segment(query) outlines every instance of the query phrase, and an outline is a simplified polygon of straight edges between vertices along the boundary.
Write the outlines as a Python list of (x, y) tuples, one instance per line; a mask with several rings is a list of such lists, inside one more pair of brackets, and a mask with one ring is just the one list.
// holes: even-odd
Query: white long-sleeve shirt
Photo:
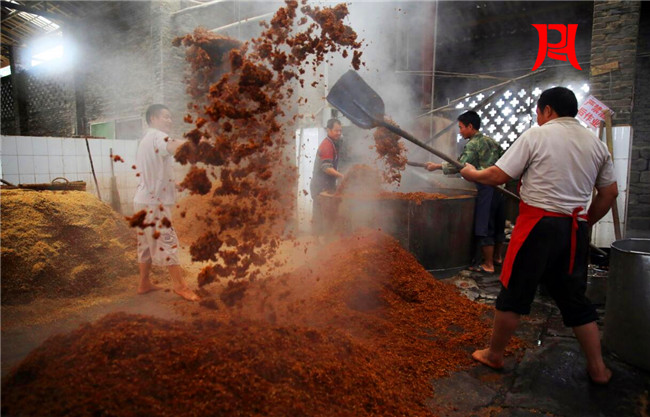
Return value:
[(136, 156), (136, 170), (139, 174), (139, 183), (134, 198), (134, 203), (139, 204), (156, 205), (160, 204), (167, 205), (171, 205), (175, 203), (176, 193), (173, 171), (173, 156), (167, 150), (167, 142), (169, 135), (159, 130), (149, 127), (139, 144)]

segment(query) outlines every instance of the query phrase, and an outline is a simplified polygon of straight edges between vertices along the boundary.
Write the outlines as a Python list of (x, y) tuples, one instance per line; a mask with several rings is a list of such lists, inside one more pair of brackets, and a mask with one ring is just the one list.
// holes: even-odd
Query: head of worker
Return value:
[(536, 111), (537, 117), (537, 124), (541, 126), (549, 121), (559, 117), (575, 117), (578, 112), (578, 104), (575, 94), (567, 88), (563, 87), (555, 87), (546, 90), (541, 94), (538, 100)]
[(335, 143), (339, 141), (342, 135), (342, 126), (340, 120), (333, 118), (328, 120), (326, 127), (327, 132), (327, 136), (335, 142)]
[(472, 138), (476, 134), (480, 128), (481, 120), (479, 116), (476, 112), (472, 111), (468, 111), (457, 117), (459, 132), (463, 138), (468, 139)]
[(147, 109), (145, 117), (146, 117), (146, 121), (149, 127), (157, 129), (167, 134), (171, 134), (173, 125), (172, 120), (172, 116), (169, 108), (164, 105), (160, 104), (153, 104)]

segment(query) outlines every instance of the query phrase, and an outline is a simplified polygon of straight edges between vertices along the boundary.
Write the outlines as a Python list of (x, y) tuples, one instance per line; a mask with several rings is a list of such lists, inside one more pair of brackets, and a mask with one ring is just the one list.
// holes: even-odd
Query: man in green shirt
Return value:
[[(502, 249), (505, 238), (504, 230), (505, 226), (505, 211), (503, 197), (491, 187), (477, 183), (477, 198), (475, 212), (475, 222), (474, 229), (478, 244), (481, 248), (483, 262), (477, 266), (469, 269), (480, 272), (495, 273), (495, 265), (502, 264)], [(461, 136), (469, 140), (458, 160), (462, 164), (468, 163), (480, 170), (492, 167), (504, 152), (496, 141), (479, 131), (481, 123), (479, 115), (473, 111), (467, 111), (458, 117), (458, 124)], [(445, 175), (451, 175), (459, 172), (453, 165), (446, 162), (441, 164), (428, 161), (426, 165), (427, 170), (432, 171), (442, 169)]]

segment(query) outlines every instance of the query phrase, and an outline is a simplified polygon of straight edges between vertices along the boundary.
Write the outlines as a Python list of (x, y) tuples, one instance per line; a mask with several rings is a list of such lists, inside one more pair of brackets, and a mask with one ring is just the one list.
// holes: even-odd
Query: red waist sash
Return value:
[(553, 212), (529, 205), (522, 200), (519, 205), (519, 214), (509, 243), (500, 278), (503, 285), (507, 288), (516, 256), (529, 234), (540, 219), (544, 217), (572, 217), (571, 248), (569, 268), (569, 273), (573, 273), (576, 247), (576, 238), (578, 227), (578, 218), (587, 219), (587, 215), (578, 215), (583, 210), (583, 206), (574, 209), (571, 215)]

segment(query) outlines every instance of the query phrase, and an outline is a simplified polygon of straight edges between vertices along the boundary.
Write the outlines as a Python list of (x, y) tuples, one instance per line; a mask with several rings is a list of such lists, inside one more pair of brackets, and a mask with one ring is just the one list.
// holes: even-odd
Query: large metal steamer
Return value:
[(611, 243), (610, 260), (610, 269), (607, 285), (606, 310), (604, 333), (604, 344), (613, 352), (626, 362), (646, 370), (650, 372), (650, 239), (623, 239)]
[(429, 186), (420, 188), (416, 191), (445, 194), (449, 197), (444, 199), (418, 201), (393, 198), (371, 198), (360, 196), (339, 196), (323, 195), (322, 199), (325, 213), (329, 213), (325, 220), (331, 230), (336, 230), (344, 234), (348, 234), (359, 228), (367, 228), (378, 229), (396, 238), (404, 248), (411, 252), (424, 267), (432, 272), (458, 269), (470, 265), (473, 255), (473, 224), (475, 201), (475, 191), (466, 189), (436, 188)]

